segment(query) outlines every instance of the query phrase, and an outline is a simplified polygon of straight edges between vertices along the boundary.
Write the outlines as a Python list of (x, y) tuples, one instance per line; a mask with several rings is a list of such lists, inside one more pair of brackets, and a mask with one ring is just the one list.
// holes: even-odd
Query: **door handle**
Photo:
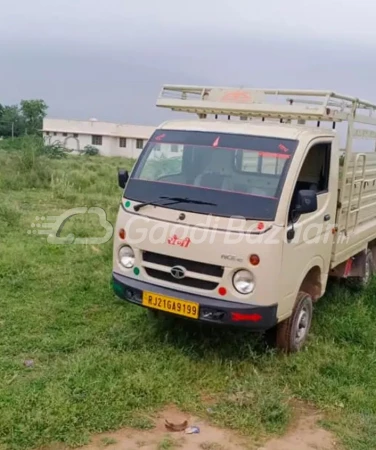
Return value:
[(330, 214), (326, 214), (324, 217), (324, 221), (329, 221), (331, 217)]

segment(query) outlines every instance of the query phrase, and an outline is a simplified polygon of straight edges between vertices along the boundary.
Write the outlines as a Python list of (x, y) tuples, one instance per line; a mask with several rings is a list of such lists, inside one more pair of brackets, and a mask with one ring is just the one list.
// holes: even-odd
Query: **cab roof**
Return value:
[(313, 137), (320, 136), (336, 136), (335, 131), (327, 128), (311, 127), (304, 125), (300, 125), (282, 124), (270, 121), (263, 122), (249, 121), (225, 121), (217, 120), (201, 119), (199, 120), (181, 120), (167, 121), (161, 124), (158, 129), (182, 130), (191, 131), (202, 131), (228, 133), (275, 137), (283, 139), (299, 139), (303, 133), (305, 135), (309, 134)]

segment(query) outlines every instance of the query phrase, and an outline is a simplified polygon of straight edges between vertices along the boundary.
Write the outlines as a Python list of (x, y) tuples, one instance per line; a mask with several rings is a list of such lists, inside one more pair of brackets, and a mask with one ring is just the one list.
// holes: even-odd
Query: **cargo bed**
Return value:
[(348, 160), (345, 183), (343, 183), (345, 164), (340, 165), (340, 186), (339, 197), (340, 199), (337, 212), (337, 239), (333, 247), (332, 260), (332, 268), (363, 250), (367, 247), (367, 243), (376, 238), (376, 153), (352, 153), (348, 156)]

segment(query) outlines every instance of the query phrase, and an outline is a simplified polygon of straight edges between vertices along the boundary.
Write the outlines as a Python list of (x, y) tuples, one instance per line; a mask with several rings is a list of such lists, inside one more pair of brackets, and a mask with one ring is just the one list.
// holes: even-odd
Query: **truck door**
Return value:
[[(308, 289), (314, 301), (319, 298), (324, 292), (329, 270), (333, 240), (333, 229), (335, 222), (338, 180), (338, 158), (332, 150), (332, 142), (315, 142), (307, 151), (296, 180), (286, 219), (286, 235), (283, 247), (282, 269), (281, 276), (281, 295), (284, 299), (281, 305), (279, 315), (289, 313), (294, 305), (296, 296), (307, 273), (310, 285), (303, 290)], [(299, 215), (294, 212), (298, 190), (316, 190), (317, 198), (317, 209), (313, 212)]]

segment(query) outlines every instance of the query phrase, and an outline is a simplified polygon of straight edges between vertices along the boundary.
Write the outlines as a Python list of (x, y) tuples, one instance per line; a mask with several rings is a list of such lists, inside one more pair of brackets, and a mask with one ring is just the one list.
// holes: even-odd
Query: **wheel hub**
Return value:
[(365, 273), (364, 278), (365, 284), (367, 284), (370, 278), (370, 264), (367, 262), (365, 266)]
[(295, 340), (296, 344), (300, 344), (305, 338), (307, 334), (309, 321), (309, 313), (306, 307), (303, 307), (299, 314), (297, 322), (295, 337)]

